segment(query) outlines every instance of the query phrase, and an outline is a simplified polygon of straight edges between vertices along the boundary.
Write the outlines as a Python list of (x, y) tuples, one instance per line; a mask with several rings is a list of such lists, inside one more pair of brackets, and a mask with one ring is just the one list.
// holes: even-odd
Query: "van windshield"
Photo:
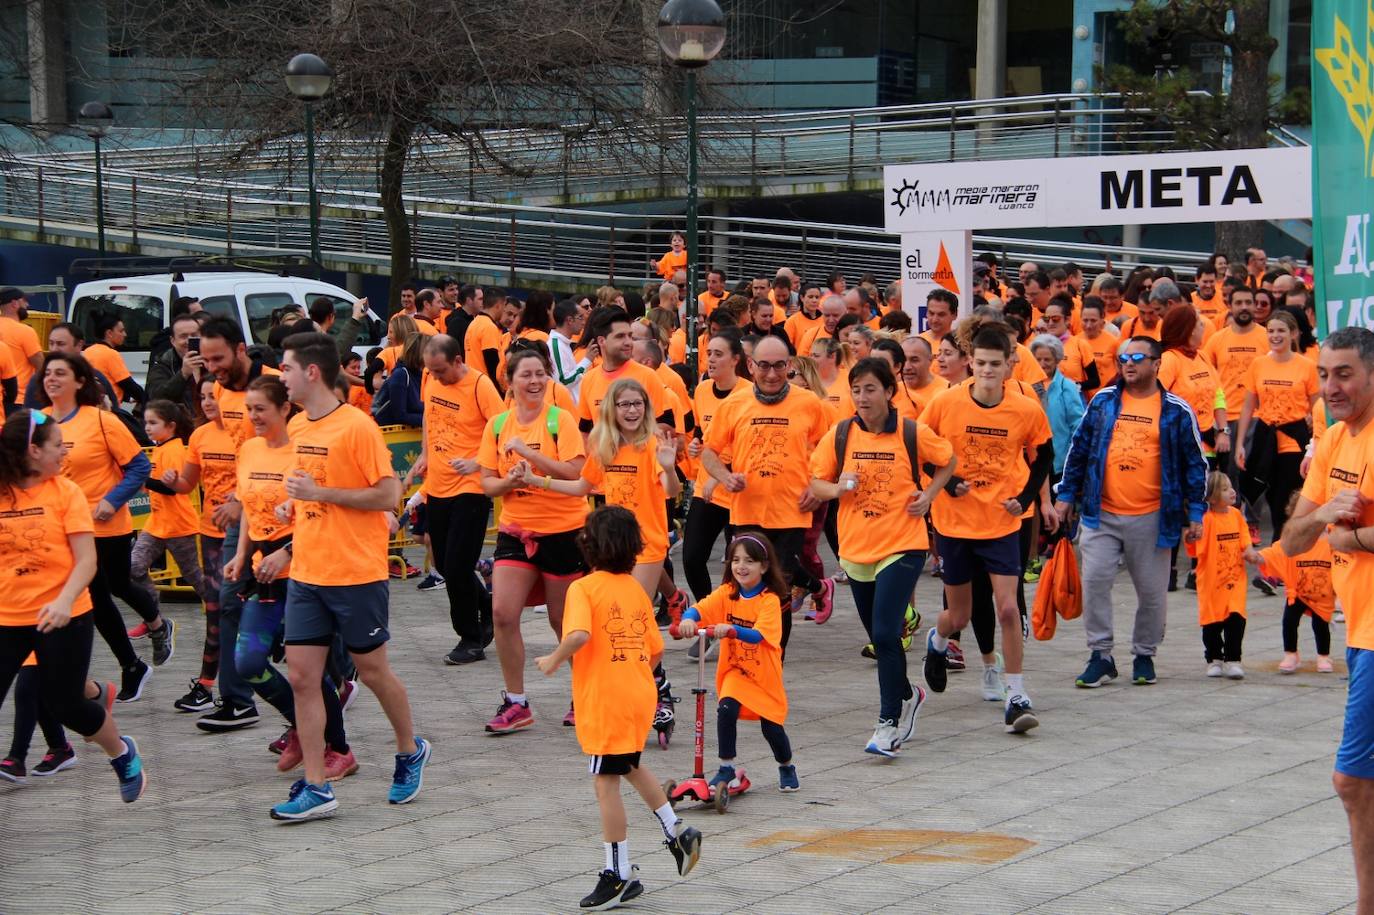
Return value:
[(162, 330), (164, 303), (160, 297), (127, 293), (103, 293), (82, 296), (74, 303), (71, 320), (81, 328), (88, 343), (98, 342), (95, 333), (95, 318), (98, 313), (115, 314), (123, 323), (127, 336), (123, 351), (149, 351), (152, 339)]

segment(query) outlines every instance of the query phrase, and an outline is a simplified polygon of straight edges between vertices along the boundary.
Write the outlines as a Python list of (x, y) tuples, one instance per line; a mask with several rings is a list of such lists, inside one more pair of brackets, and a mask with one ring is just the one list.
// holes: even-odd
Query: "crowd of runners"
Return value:
[[(788, 734), (784, 658), (795, 627), (830, 619), (838, 586), (848, 584), (878, 670), (868, 753), (893, 758), (914, 741), (919, 711), (977, 651), (981, 690), (1011, 734), (1042, 725), (1023, 670), (1030, 630), (1026, 592), (1059, 539), (1074, 538), (1082, 571), (1087, 659), (1076, 685), (1095, 689), (1118, 677), (1110, 589), (1123, 567), (1135, 592), (1130, 682), (1153, 685), (1170, 591), (1196, 592), (1203, 675), (1241, 679), (1247, 590), (1285, 595), (1281, 673), (1299, 670), (1300, 623), (1310, 617), (1318, 672), (1331, 672), (1332, 623), (1345, 621), (1352, 694), (1336, 779), (1360, 854), (1374, 825), (1373, 629), (1351, 597), (1374, 572), (1365, 475), (1374, 405), (1374, 332), (1346, 329), (1316, 343), (1310, 277), (1251, 250), (1234, 263), (1217, 254), (1182, 278), (1166, 268), (1085, 277), (1076, 265), (1008, 267), (982, 254), (970, 296), (937, 289), (923, 301), (904, 300), (901, 285), (833, 273), (813, 283), (786, 269), (730, 285), (722, 270), (706, 270), (696, 339), (688, 339), (681, 237), (675, 237), (654, 284), (558, 299), (539, 290), (523, 299), (448, 279), (405, 291), (381, 349), (353, 354), (354, 321), (284, 311), (263, 343), (189, 299), (177, 300), (141, 387), (123, 366), (119, 320), (96, 320), (99, 341), (65, 322), (38, 341), (17, 290), (0, 290), (0, 376), (9, 414), (0, 433), (0, 561), (7, 600), (0, 612), (0, 698), (13, 691), (15, 729), (0, 780), (54, 775), (76, 762), (68, 729), (106, 751), (126, 802), (139, 799), (149, 774), (115, 717), (188, 639), (202, 650), (199, 674), (174, 706), (209, 733), (256, 725), (269, 705), (286, 729), (270, 746), (280, 772), (302, 772), (270, 817), (300, 822), (336, 811), (335, 785), (358, 769), (344, 714), (362, 684), (374, 692), (396, 735), (391, 804), (411, 803), (421, 791), (431, 743), (416, 733), (405, 686), (388, 661), (390, 579), (419, 573), (395, 547), (398, 531), (425, 545), (424, 590), (444, 590), (456, 643), (434, 663), (484, 666), (493, 650), (491, 736), (535, 728), (521, 618), (531, 606), (543, 612), (559, 646), (534, 665), (547, 676), (571, 661), (569, 705), (541, 711), (576, 729), (601, 805), (607, 863), (583, 908), (608, 907), (642, 893), (628, 850), (619, 778), (628, 780), (655, 814), (682, 875), (697, 863), (703, 837), (683, 824), (639, 753), (654, 732), (671, 733), (676, 696), (662, 662), (663, 630), (716, 658), (717, 786), (739, 788), (737, 722), (758, 719), (785, 792), (801, 788)], [(163, 614), (153, 577), (169, 560), (204, 608), (204, 632), (190, 633)], [(396, 468), (380, 428), (395, 423), (422, 429), (418, 461)], [(922, 573), (942, 579), (942, 605), (916, 607), (915, 587)], [(146, 489), (151, 509), (137, 533), (128, 503)], [(923, 641), (921, 677), (908, 674), (907, 650)], [(48, 749), (31, 769), (27, 753), (36, 728)]]

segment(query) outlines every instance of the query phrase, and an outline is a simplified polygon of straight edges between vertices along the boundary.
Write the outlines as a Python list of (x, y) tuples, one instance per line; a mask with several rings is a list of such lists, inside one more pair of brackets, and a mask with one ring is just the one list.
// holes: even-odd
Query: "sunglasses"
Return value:
[(46, 414), (40, 411), (31, 409), (29, 412), (29, 426), (26, 444), (31, 445), (33, 441), (34, 434), (37, 427), (45, 424), (49, 421), (50, 417)]
[(792, 371), (788, 371), (786, 377), (790, 380), (794, 380), (800, 377), (800, 373), (794, 370), (790, 370)]
[(1138, 364), (1150, 359), (1155, 358), (1146, 353), (1138, 353), (1122, 354), (1117, 357), (1118, 363), (1123, 366), (1130, 364)]

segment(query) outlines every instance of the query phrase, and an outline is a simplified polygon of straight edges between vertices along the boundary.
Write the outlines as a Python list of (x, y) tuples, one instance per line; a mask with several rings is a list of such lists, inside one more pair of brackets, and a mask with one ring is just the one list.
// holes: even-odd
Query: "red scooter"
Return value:
[[(675, 807), (677, 803), (691, 799), (703, 804), (712, 805), (718, 813), (724, 814), (728, 808), (731, 797), (745, 792), (752, 786), (742, 767), (736, 767), (736, 778), (730, 786), (719, 784), (712, 788), (704, 774), (704, 744), (706, 684), (705, 675), (707, 629), (703, 627), (697, 631), (698, 647), (698, 685), (691, 690), (696, 699), (696, 714), (694, 728), (694, 775), (680, 784), (670, 779), (665, 782), (663, 788), (671, 804)], [(677, 637), (675, 629), (672, 634)]]

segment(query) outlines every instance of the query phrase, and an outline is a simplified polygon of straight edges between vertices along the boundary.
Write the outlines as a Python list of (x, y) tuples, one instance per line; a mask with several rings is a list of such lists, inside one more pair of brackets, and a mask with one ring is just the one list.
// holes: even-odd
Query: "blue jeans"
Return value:
[(907, 551), (880, 572), (872, 582), (857, 581), (851, 576), (849, 582), (859, 616), (874, 647), (877, 660), (880, 698), (880, 717), (894, 721), (900, 717), (902, 702), (913, 696), (913, 689), (907, 676), (906, 657), (902, 644), (906, 610), (926, 558), (925, 550)]
[[(252, 687), (238, 672), (234, 658), (243, 609), (243, 603), (239, 595), (242, 587), (249, 579), (251, 572), (247, 572), (237, 581), (223, 580), (220, 585), (220, 660), (218, 678), (222, 701), (240, 708), (253, 707), (255, 703)], [(241, 526), (234, 524), (226, 527), (221, 556), (233, 557), (236, 553)]]

